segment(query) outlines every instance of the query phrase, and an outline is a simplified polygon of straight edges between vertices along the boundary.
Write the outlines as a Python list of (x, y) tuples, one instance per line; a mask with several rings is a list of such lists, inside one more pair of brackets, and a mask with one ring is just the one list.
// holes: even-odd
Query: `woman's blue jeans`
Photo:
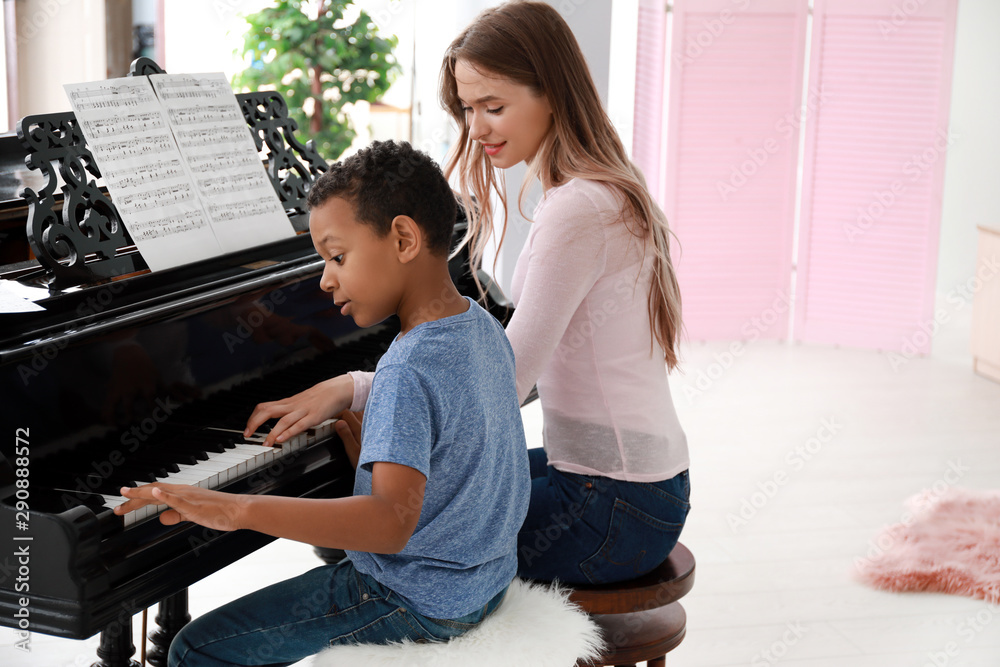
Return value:
[(227, 665), (287, 666), (330, 646), (361, 643), (380, 644), (410, 640), (421, 642), (443, 641), (471, 630), (495, 610), (505, 596), (506, 588), (480, 609), (462, 618), (445, 620), (428, 618), (413, 610), (393, 592), (372, 578), (357, 571), (348, 559), (339, 563), (318, 567), (299, 576), (256, 591), (193, 620), (175, 638), (170, 647), (168, 662), (170, 667), (219, 667)]
[(602, 584), (628, 580), (649, 572), (665, 560), (677, 542), (690, 508), (690, 488), (688, 472), (683, 472), (668, 480), (653, 483), (625, 482), (604, 477), (566, 473), (549, 466), (544, 449), (529, 449), (532, 488), (528, 515), (518, 535), (518, 576), (538, 580), (556, 580), (572, 584)]

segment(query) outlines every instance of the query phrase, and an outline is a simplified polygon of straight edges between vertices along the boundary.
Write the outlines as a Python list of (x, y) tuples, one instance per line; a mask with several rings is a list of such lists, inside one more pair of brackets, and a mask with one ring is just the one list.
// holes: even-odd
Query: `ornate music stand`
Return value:
[[(98, 284), (122, 276), (148, 271), (148, 267), (128, 233), (112, 200), (97, 184), (101, 174), (73, 112), (27, 115), (17, 123), (17, 135), (27, 151), (26, 164), (29, 169), (41, 170), (47, 181), (38, 193), (27, 187), (20, 194), (28, 203), (27, 235), (32, 251), (43, 269), (30, 277), (57, 291), (76, 285)], [(328, 167), (310, 142), (303, 144), (293, 135), (298, 126), (288, 115), (287, 105), (279, 93), (271, 91), (241, 93), (236, 96), (265, 164), (268, 176), (297, 231), (306, 230), (306, 198), (310, 184)], [(164, 72), (152, 59), (139, 58), (132, 64), (129, 76), (144, 76)]]

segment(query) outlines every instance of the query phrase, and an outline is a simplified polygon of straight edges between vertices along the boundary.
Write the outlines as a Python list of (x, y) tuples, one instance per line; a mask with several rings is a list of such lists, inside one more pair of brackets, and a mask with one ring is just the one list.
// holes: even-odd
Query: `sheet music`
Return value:
[(66, 92), (125, 225), (151, 270), (161, 270), (295, 235), (260, 159), (255, 143), (230, 86), (222, 73), (190, 75), (156, 75), (65, 85)]
[(18, 293), (17, 288), (22, 287), (14, 281), (6, 281), (0, 280), (0, 314), (39, 311), (45, 310), (44, 308), (35, 303), (28, 297)]
[(222, 73), (205, 74), (157, 74), (149, 77), (158, 97), (166, 111), (181, 154), (191, 172), (194, 183), (205, 205), (209, 219), (224, 252), (232, 252), (294, 235), (294, 231), (262, 163), (251, 133), (228, 81)]
[(91, 83), (69, 84), (65, 86), (70, 102), (104, 178), (107, 187), (125, 225), (151, 270), (158, 270), (220, 255), (221, 247), (209, 223), (209, 218), (193, 186), (171, 132), (167, 117), (146, 77), (128, 77)]

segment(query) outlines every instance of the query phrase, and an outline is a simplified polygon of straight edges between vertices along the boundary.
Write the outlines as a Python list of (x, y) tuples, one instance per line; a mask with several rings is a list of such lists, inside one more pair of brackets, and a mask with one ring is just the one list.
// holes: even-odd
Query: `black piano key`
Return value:
[[(193, 443), (183, 440), (171, 440), (156, 445), (160, 451), (165, 451), (181, 455), (194, 457), (196, 461), (203, 461), (209, 458), (206, 448), (199, 443)], [(177, 461), (180, 463), (188, 461)]]
[(162, 465), (172, 472), (177, 472), (177, 464), (195, 465), (199, 459), (193, 455), (184, 452), (159, 449), (147, 447), (136, 452), (130, 459), (141, 465), (146, 464)]
[(70, 470), (53, 470), (49, 469), (39, 483), (46, 487), (66, 489), (75, 492), (85, 492), (108, 493), (108, 489), (115, 490), (114, 495), (120, 495), (117, 491), (123, 486), (136, 486), (135, 482), (114, 477), (114, 471), (110, 472), (109, 476), (103, 476), (95, 472), (78, 472)]
[(131, 479), (137, 482), (154, 482), (166, 476), (168, 473), (165, 467), (156, 465), (145, 467), (129, 463), (119, 467), (118, 473), (118, 477)]
[(83, 480), (86, 487), (94, 493), (107, 495), (120, 496), (120, 491), (123, 486), (134, 487), (137, 485), (134, 480), (110, 477), (110, 478), (88, 475)]
[(194, 431), (184, 435), (180, 440), (200, 446), (204, 451), (214, 453), (222, 453), (235, 446), (237, 440), (242, 440), (242, 436), (221, 431), (213, 431), (209, 432), (201, 431)]

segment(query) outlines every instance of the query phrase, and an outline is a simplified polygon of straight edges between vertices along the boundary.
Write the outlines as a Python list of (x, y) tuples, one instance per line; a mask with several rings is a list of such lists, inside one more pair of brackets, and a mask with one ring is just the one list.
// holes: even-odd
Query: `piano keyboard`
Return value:
[[(163, 470), (166, 474), (155, 474), (155, 481), (170, 484), (183, 484), (210, 489), (217, 489), (264, 468), (282, 457), (330, 437), (334, 433), (333, 424), (338, 420), (330, 419), (273, 447), (261, 445), (267, 435), (259, 434), (245, 438), (240, 434), (241, 441), (225, 445), (222, 452), (214, 451), (204, 452), (208, 460), (199, 460), (193, 464), (178, 463), (170, 466), (171, 470)], [(157, 515), (167, 509), (167, 505), (147, 505), (122, 517), (126, 529)], [(104, 500), (103, 506), (111, 510), (129, 500), (123, 496), (100, 494)], [(152, 482), (133, 479), (133, 483), (124, 486), (141, 486)], [(227, 429), (206, 429), (224, 431)]]

